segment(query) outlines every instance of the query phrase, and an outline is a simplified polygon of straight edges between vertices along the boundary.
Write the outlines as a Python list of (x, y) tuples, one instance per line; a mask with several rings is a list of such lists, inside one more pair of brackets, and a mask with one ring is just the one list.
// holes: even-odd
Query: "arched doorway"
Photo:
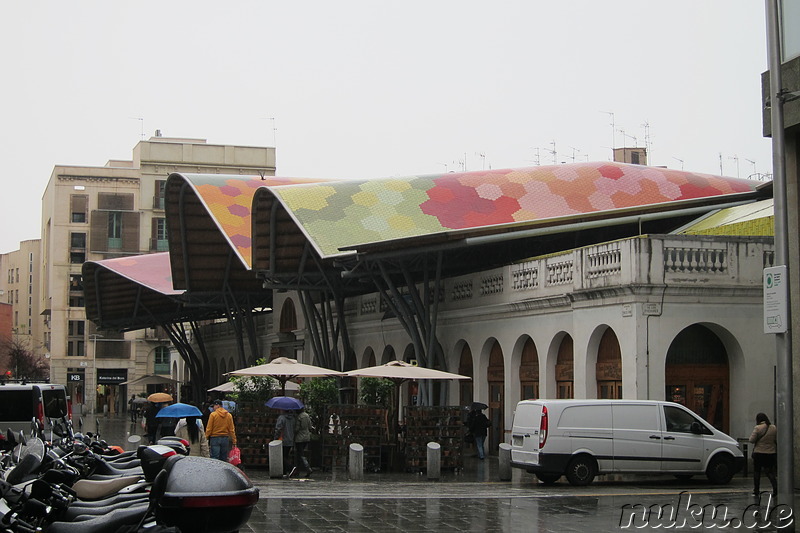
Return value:
[(729, 369), (727, 352), (720, 338), (706, 326), (694, 324), (681, 331), (675, 338), (668, 349), (665, 368), (666, 400), (683, 404), (720, 430), (725, 432), (729, 432)]
[(539, 368), (538, 353), (535, 345), (532, 339), (528, 338), (525, 343), (522, 350), (519, 373), (520, 383), (521, 399), (535, 399), (539, 398)]
[(271, 344), (270, 360), (280, 357), (297, 358), (297, 352), (299, 348), (295, 333), (297, 329), (297, 317), (294, 303), (291, 298), (287, 298), (282, 305), (279, 320), (279, 328), (276, 336), (276, 340)]
[(574, 368), (573, 345), (573, 338), (566, 333), (560, 344), (557, 357), (555, 371), (557, 390), (557, 399), (569, 399), (574, 398)]
[(601, 399), (622, 399), (622, 370), (621, 351), (617, 336), (611, 328), (607, 328), (599, 342), (596, 366), (597, 397)]
[(504, 442), (504, 363), (502, 349), (496, 340), (491, 348), (487, 372), (487, 376), (489, 393), (489, 411), (488, 415), (491, 423), (488, 436), (488, 447), (487, 452), (493, 455), (497, 453), (499, 444)]
[[(468, 344), (465, 343), (462, 347), (458, 370), (458, 374), (473, 378), (473, 361), (471, 351)], [(458, 380), (459, 392), (459, 405), (464, 406), (470, 406), (474, 400), (473, 389), (473, 380)]]

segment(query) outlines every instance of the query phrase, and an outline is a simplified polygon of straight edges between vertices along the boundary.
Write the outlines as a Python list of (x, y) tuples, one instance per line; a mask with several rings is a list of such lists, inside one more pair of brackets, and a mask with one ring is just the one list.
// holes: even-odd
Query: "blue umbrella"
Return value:
[(196, 407), (188, 404), (180, 403), (176, 403), (165, 407), (158, 411), (155, 417), (178, 418), (182, 418), (192, 416), (200, 417), (202, 414), (200, 410)]
[(285, 410), (295, 410), (304, 408), (304, 404), (299, 400), (295, 398), (291, 397), (281, 396), (276, 396), (271, 398), (266, 402), (266, 406), (273, 408)]

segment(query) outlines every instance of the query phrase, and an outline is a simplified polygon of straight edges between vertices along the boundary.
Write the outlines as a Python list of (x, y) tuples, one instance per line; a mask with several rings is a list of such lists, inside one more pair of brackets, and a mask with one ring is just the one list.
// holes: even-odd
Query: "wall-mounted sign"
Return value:
[(763, 305), (764, 313), (764, 333), (786, 333), (788, 325), (787, 322), (788, 312), (787, 301), (788, 279), (786, 265), (765, 268), (763, 279), (764, 301)]
[(114, 385), (127, 381), (128, 369), (109, 369), (97, 368), (97, 384)]

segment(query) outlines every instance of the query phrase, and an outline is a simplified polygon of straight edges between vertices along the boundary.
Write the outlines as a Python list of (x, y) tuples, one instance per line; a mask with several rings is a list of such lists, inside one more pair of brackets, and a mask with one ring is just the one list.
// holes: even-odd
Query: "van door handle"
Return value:
[(661, 439), (661, 437), (657, 435), (652, 435), (648, 437), (651, 439)]
[(664, 437), (664, 440), (675, 440), (675, 437), (671, 436), (668, 436)]

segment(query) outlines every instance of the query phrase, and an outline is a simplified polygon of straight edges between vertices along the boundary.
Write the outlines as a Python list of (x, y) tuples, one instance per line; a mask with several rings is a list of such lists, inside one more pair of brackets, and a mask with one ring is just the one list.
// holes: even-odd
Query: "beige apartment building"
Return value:
[(11, 333), (13, 340), (27, 347), (36, 353), (47, 353), (43, 349), (45, 338), (42, 331), (42, 322), (38, 314), (40, 279), (40, 239), (21, 241), (19, 249), (5, 254), (0, 255), (0, 301), (11, 305), (10, 315)]
[(41, 257), (35, 261), (33, 270), (40, 269), (40, 299), (33, 298), (36, 316), (41, 322), (41, 336), (34, 339), (34, 345), (41, 338), (42, 352), (50, 359), (51, 382), (66, 383), (77, 412), (121, 411), (132, 393), (144, 392), (144, 387), (132, 388), (120, 384), (147, 374), (174, 374), (169, 340), (155, 329), (127, 332), (97, 331), (92, 322), (86, 321), (81, 270), (83, 262), (168, 250), (164, 208), (164, 185), (169, 173), (176, 172), (257, 175), (275, 175), (275, 152), (273, 147), (253, 147), (208, 144), (204, 139), (163, 138), (157, 130), (156, 136), (135, 145), (131, 161), (111, 160), (104, 167), (55, 166), (42, 199)]

